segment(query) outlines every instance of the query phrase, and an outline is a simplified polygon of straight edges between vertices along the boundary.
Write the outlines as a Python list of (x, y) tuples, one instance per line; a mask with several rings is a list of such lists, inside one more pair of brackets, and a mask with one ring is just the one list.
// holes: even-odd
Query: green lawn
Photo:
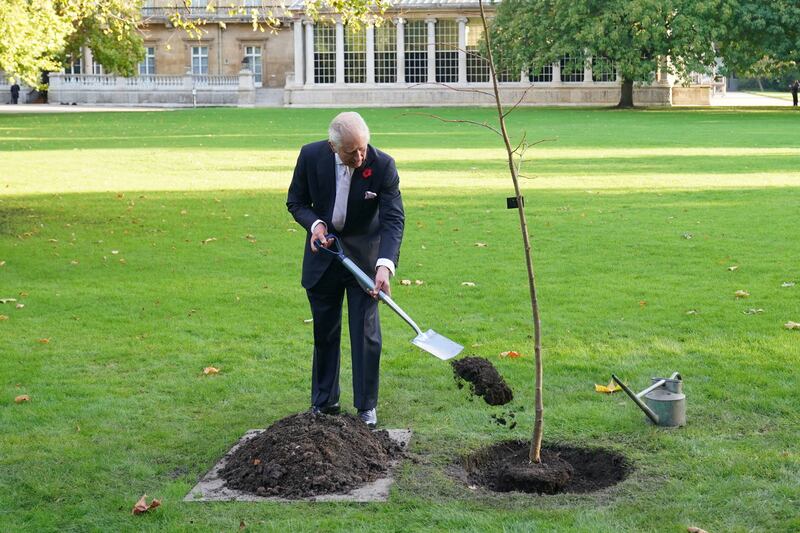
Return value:
[[(532, 332), (517, 214), (504, 208), (512, 191), (498, 138), (479, 128), (443, 123), (399, 109), (363, 110), (377, 146), (397, 157), (408, 223), (397, 277), (424, 280), (423, 286), (394, 284), (394, 298), (425, 328), (431, 327), (493, 361), (515, 391), (518, 426), (510, 431), (489, 418), (503, 411), (472, 400), (455, 387), (449, 366), (410, 345), (411, 329), (384, 309), (384, 353), (379, 411), (382, 427), (411, 427), (413, 460), (405, 462), (387, 504), (321, 504), (183, 503), (184, 495), (245, 431), (308, 408), (311, 346), (310, 314), (299, 277), (303, 233), (285, 210), (285, 192), (299, 146), (322, 137), (333, 110), (212, 110), (0, 116), (0, 297), (19, 300), (0, 307), (0, 396), (0, 531), (238, 531), (241, 520), (252, 530), (499, 531), (683, 531), (692, 524), (713, 532), (800, 530), (800, 394), (800, 333), (782, 325), (800, 319), (800, 142), (792, 110), (689, 110), (647, 111), (520, 109), (511, 116), (512, 132), (553, 140), (529, 151), (524, 184), (545, 333), (545, 441), (608, 447), (628, 454), (636, 469), (624, 483), (596, 495), (492, 495), (464, 487), (447, 473), (461, 454), (506, 438), (528, 438), (532, 423)], [(688, 401), (688, 426), (677, 430), (654, 429), (628, 398), (594, 393), (615, 372), (640, 391), (653, 376), (682, 372)], [(162, 507), (148, 515), (132, 517), (129, 510), (142, 494), (164, 499)], [(448, 118), (491, 119), (491, 109), (429, 111)], [(342, 372), (343, 405), (351, 405), (350, 367), (345, 357)], [(505, 349), (524, 352), (522, 359), (499, 359)], [(221, 368), (219, 375), (203, 376), (206, 365)], [(14, 404), (23, 393), (32, 401)]]

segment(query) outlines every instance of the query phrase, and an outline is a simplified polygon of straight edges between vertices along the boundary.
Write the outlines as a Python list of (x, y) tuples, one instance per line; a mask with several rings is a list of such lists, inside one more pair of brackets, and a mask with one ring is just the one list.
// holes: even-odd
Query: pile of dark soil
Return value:
[(386, 431), (371, 432), (364, 423), (353, 415), (330, 416), (320, 414), (302, 413), (287, 417), (276, 422), (266, 430), (244, 444), (233, 453), (220, 473), (228, 487), (265, 496), (277, 496), (285, 498), (301, 498), (315, 495), (344, 493), (381, 477), (387, 472), (391, 461), (402, 453), (400, 446), (393, 442)]
[(470, 389), (473, 394), (480, 396), (490, 405), (504, 405), (513, 400), (513, 393), (490, 361), (479, 357), (465, 357), (451, 363), (456, 377), (472, 383)]
[(602, 489), (620, 482), (629, 474), (632, 468), (623, 456), (615, 452), (601, 449), (581, 448), (557, 445), (542, 447), (542, 464), (530, 464), (528, 457), (530, 442), (522, 441), (509, 441), (493, 445), (465, 458), (463, 462), (470, 483), (482, 486), (494, 491), (503, 492), (515, 491), (533, 493), (553, 494), (565, 492), (574, 493), (584, 493)]

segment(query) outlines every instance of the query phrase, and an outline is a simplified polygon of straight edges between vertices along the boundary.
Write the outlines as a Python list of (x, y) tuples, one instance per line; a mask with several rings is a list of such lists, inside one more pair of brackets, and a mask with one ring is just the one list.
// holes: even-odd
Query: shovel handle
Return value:
[[(356, 280), (365, 292), (370, 292), (374, 290), (375, 286), (375, 281), (365, 273), (350, 259), (345, 256), (341, 247), (335, 235), (328, 235), (325, 237), (336, 241), (336, 251), (323, 247), (321, 242), (318, 239), (315, 243), (319, 249), (323, 250), (336, 256), (346, 269), (351, 272)], [(413, 328), (417, 335), (421, 335), (422, 331), (409, 315), (404, 312), (400, 306), (395, 303), (389, 295), (382, 291), (378, 291), (378, 298), (382, 301), (389, 307), (409, 325)]]

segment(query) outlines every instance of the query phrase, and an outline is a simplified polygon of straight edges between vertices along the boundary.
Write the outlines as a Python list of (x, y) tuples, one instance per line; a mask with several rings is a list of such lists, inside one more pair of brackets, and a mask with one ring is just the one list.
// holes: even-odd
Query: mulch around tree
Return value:
[(490, 405), (505, 405), (513, 400), (513, 392), (489, 360), (478, 357), (465, 357), (451, 362), (457, 382), (461, 385), (460, 379), (470, 382), (470, 389), (473, 394), (482, 397)]
[(293, 415), (277, 421), (266, 430), (243, 445), (231, 456), (220, 474), (230, 488), (253, 493), (260, 496), (275, 496), (292, 499), (327, 494), (346, 493), (387, 473), (391, 462), (403, 454), (403, 449), (391, 439), (386, 431), (372, 431), (354, 415), (348, 414), (333, 416), (309, 413)]
[(469, 483), (481, 486), (497, 492), (508, 492), (513, 491), (544, 494), (593, 492), (621, 482), (632, 470), (630, 463), (619, 453), (598, 448), (584, 448), (561, 445), (544, 446), (541, 453), (542, 463), (532, 465), (528, 458), (530, 441), (508, 441), (495, 444), (464, 458), (463, 463)]

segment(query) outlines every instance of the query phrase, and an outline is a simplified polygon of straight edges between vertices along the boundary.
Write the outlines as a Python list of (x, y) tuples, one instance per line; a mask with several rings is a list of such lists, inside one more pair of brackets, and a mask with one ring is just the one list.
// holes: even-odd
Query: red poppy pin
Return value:
[(372, 169), (368, 167), (369, 168), (365, 168), (362, 172), (362, 178), (364, 179), (368, 179), (372, 174)]

